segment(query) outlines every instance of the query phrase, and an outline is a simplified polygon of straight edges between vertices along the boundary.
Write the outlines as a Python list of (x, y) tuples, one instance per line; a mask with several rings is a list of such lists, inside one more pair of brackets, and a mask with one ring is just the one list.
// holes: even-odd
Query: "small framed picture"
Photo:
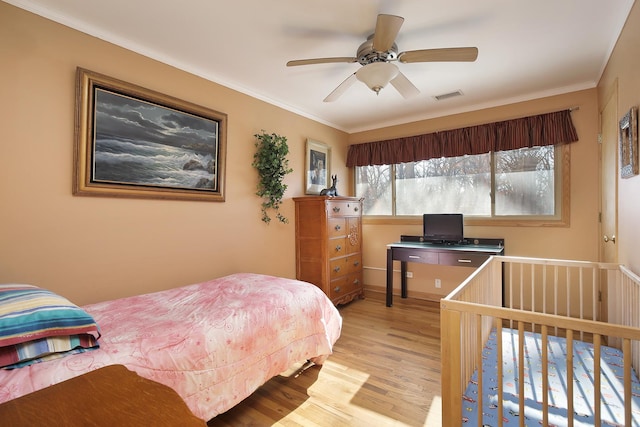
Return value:
[(305, 194), (314, 195), (318, 195), (324, 189), (329, 187), (330, 168), (331, 158), (331, 150), (329, 146), (320, 142), (309, 139), (307, 139), (306, 147), (305, 178)]
[(638, 132), (637, 128), (638, 124), (637, 111), (637, 107), (632, 107), (620, 121), (619, 126), (620, 159), (621, 173), (621, 178), (628, 178), (638, 174)]

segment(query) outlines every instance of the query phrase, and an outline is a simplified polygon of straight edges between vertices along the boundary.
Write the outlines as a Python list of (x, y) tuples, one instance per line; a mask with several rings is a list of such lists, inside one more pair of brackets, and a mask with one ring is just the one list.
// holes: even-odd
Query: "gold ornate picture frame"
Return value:
[(224, 202), (227, 118), (225, 114), (78, 67), (76, 73), (76, 115), (73, 194), (79, 196), (90, 196), (168, 199)]
[(619, 135), (621, 178), (629, 178), (639, 173), (638, 168), (638, 126), (637, 107), (632, 107), (619, 122)]

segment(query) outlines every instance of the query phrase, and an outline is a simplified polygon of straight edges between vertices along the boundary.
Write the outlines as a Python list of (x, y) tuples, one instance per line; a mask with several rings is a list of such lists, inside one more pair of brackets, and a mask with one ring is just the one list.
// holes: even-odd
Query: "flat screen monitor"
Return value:
[(462, 241), (464, 237), (463, 228), (463, 214), (454, 213), (456, 214), (423, 214), (423, 236), (425, 241), (449, 243), (456, 243)]

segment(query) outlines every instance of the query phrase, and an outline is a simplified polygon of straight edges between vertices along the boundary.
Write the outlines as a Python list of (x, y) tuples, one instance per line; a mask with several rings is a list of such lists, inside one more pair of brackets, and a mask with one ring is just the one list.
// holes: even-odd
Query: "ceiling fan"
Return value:
[(286, 66), (295, 66), (328, 63), (359, 63), (363, 66), (345, 80), (325, 98), (324, 102), (334, 101), (358, 80), (362, 81), (377, 94), (389, 83), (405, 98), (409, 98), (418, 94), (419, 90), (409, 80), (392, 61), (398, 61), (402, 63), (431, 62), (450, 62), (454, 61), (467, 62), (472, 62), (476, 60), (479, 50), (475, 47), (465, 47), (413, 50), (399, 53), (395, 40), (404, 21), (403, 17), (387, 14), (378, 14), (375, 31), (359, 46), (356, 57), (335, 57), (295, 60), (287, 62)]

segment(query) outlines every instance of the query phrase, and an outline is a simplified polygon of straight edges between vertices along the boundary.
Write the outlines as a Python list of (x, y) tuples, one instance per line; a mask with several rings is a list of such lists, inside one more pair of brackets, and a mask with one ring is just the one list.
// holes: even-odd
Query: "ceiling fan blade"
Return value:
[(313, 59), (293, 60), (287, 62), (286, 66), (295, 66), (316, 64), (329, 63), (350, 63), (357, 62), (357, 58), (353, 57), (331, 57), (329, 58), (317, 58)]
[(472, 62), (476, 60), (478, 55), (478, 49), (475, 47), (460, 47), (458, 48), (450, 48), (432, 49), (416, 50), (403, 52), (398, 55), (398, 60), (403, 63), (428, 62), (454, 62), (458, 61), (465, 62)]
[(372, 44), (374, 50), (380, 52), (385, 52), (391, 49), (402, 25), (404, 21), (404, 18), (393, 15), (379, 14), (378, 16)]
[(417, 96), (420, 92), (403, 73), (399, 72), (395, 78), (390, 81), (391, 85), (406, 99)]
[(348, 89), (357, 81), (356, 74), (354, 73), (346, 79), (323, 100), (323, 102), (331, 102), (337, 99)]

